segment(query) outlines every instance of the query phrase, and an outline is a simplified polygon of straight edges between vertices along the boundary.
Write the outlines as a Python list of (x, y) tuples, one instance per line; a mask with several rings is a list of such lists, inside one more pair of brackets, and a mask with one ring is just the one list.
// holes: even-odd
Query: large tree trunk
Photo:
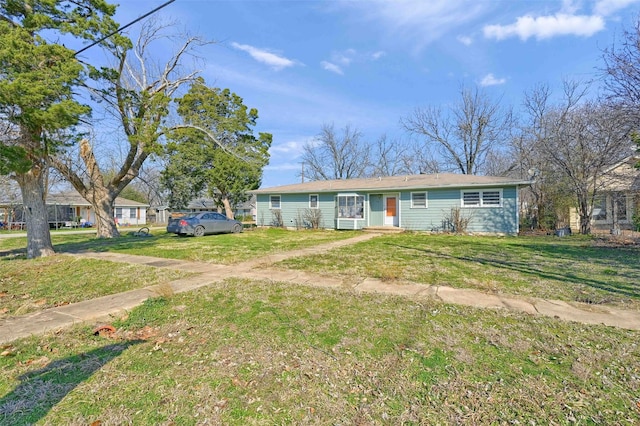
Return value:
[(16, 179), (20, 188), (24, 207), (25, 223), (27, 231), (27, 259), (49, 256), (55, 254), (51, 240), (50, 231), (45, 200), (45, 194), (44, 173), (43, 169), (37, 166), (33, 166), (28, 172), (16, 174)]
[(98, 238), (116, 238), (120, 236), (116, 224), (114, 212), (114, 206), (116, 195), (113, 194), (105, 188), (95, 188), (93, 194), (90, 194), (88, 198), (94, 208)]
[(86, 182), (75, 172), (71, 168), (66, 162), (57, 157), (52, 157), (50, 160), (53, 165), (91, 205), (95, 213), (95, 219), (98, 238), (116, 238), (120, 236), (119, 232), (116, 225), (114, 210), (115, 199), (119, 193), (116, 186), (106, 183), (93, 152), (92, 148), (87, 140), (80, 141), (80, 156), (85, 165), (88, 177)]
[(225, 213), (228, 219), (234, 219), (234, 212), (232, 208), (228, 197), (224, 196), (222, 199), (223, 204), (225, 211)]
[(578, 208), (580, 227), (580, 233), (584, 235), (590, 234), (591, 230), (591, 217), (592, 217), (590, 209), (590, 204), (583, 200), (580, 200), (579, 203), (579, 210)]

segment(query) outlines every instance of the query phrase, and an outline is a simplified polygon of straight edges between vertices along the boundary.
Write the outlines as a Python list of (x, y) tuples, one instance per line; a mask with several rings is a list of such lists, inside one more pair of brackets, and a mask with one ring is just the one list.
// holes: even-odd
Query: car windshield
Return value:
[(190, 213), (186, 215), (182, 218), (194, 218), (200, 213)]

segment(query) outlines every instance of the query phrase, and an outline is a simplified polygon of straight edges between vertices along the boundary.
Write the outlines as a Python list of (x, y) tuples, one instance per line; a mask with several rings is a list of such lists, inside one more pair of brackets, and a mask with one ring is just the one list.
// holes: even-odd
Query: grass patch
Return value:
[(301, 269), (313, 272), (360, 277), (375, 277), (386, 281), (403, 280), (426, 284), (470, 288), (490, 292), (601, 304), (614, 304), (640, 309), (640, 247), (620, 247), (614, 248), (596, 245), (591, 238), (578, 236), (569, 238), (543, 237), (500, 237), (404, 234), (387, 235), (321, 254), (289, 259), (277, 264), (283, 268)]
[(90, 259), (82, 259), (61, 255), (29, 260), (23, 259), (0, 260), (1, 275), (0, 280), (0, 317), (20, 315), (44, 309), (153, 285), (160, 285), (191, 274), (181, 272), (144, 266), (123, 264)]
[(0, 421), (4, 424), (90, 424), (99, 421), (103, 424), (455, 424), (630, 424), (639, 422), (640, 366), (639, 333), (600, 326), (587, 326), (503, 311), (483, 310), (447, 305), (429, 300), (410, 301), (402, 298), (355, 294), (274, 283), (231, 280), (219, 286), (149, 301), (115, 324), (119, 331), (110, 339), (92, 335), (89, 327), (77, 327), (55, 336), (24, 339), (10, 346), (11, 356), (0, 356)]
[[(317, 230), (291, 231), (275, 228), (257, 228), (259, 229), (238, 234), (211, 235), (199, 238), (184, 238), (153, 228), (150, 237), (135, 237), (124, 232), (122, 238), (108, 239), (96, 239), (93, 234), (51, 234), (55, 250), (61, 252), (92, 251), (100, 252), (105, 251), (166, 258), (224, 264), (232, 264), (279, 252), (299, 249), (352, 237), (359, 234), (355, 231), (327, 231)], [(26, 238), (8, 238), (0, 239), (0, 250), (13, 250), (19, 253), (26, 247)]]

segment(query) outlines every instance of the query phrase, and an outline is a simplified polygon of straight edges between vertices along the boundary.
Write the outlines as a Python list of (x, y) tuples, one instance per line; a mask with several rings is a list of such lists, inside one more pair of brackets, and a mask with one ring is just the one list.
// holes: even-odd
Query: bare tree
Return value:
[(371, 167), (373, 176), (393, 176), (412, 173), (407, 169), (405, 161), (409, 155), (407, 146), (402, 141), (396, 140), (390, 141), (386, 135), (382, 135), (371, 149), (372, 151), (372, 162)]
[(432, 174), (442, 172), (442, 168), (429, 146), (425, 146), (422, 142), (414, 142), (406, 149), (405, 154), (401, 158), (403, 166), (402, 167), (404, 171), (409, 174)]
[[(640, 131), (640, 37), (640, 16), (631, 30), (625, 30), (620, 45), (605, 49), (603, 56), (604, 64), (605, 87), (609, 96), (609, 100), (624, 108), (629, 118), (634, 124), (635, 133), (633, 138), (636, 145), (636, 152), (640, 153), (640, 139), (638, 135)], [(640, 169), (640, 160), (635, 165)]]
[(444, 111), (439, 107), (416, 108), (413, 113), (408, 117), (401, 119), (401, 123), (405, 130), (416, 136), (423, 138), (426, 146), (435, 147), (442, 160), (442, 168), (446, 170), (456, 170), (464, 174), (476, 174), (482, 171), (486, 157), (494, 145), (501, 145), (508, 139), (512, 117), (511, 112), (500, 107), (500, 100), (494, 101), (476, 88), (472, 90), (462, 87), (461, 92), (461, 98), (459, 103)]
[(625, 30), (620, 45), (616, 45), (604, 50), (603, 58), (604, 62), (604, 68), (605, 86), (609, 93), (610, 97), (614, 98), (619, 104), (634, 108), (640, 105), (640, 19), (639, 17), (634, 26), (631, 30)]
[(304, 174), (311, 180), (347, 179), (365, 177), (370, 169), (370, 148), (362, 141), (362, 133), (349, 125), (345, 126), (340, 135), (335, 133), (334, 124), (324, 124), (320, 133), (311, 143), (304, 144), (302, 159), (304, 166)]
[(624, 111), (599, 102), (584, 100), (587, 88), (575, 82), (565, 82), (562, 102), (551, 104), (551, 93), (546, 87), (539, 87), (525, 96), (525, 105), (530, 113), (531, 121), (530, 131), (534, 137), (533, 146), (540, 154), (539, 159), (543, 172), (555, 174), (554, 180), (562, 179), (571, 188), (580, 219), (580, 233), (589, 234), (594, 199), (603, 186), (603, 172), (618, 162), (630, 153), (629, 135), (631, 129)]
[(161, 183), (161, 171), (158, 167), (150, 166), (145, 164), (141, 169), (136, 180), (132, 182), (136, 189), (145, 196), (147, 202), (152, 206), (158, 206), (166, 204), (168, 195)]
[(127, 144), (125, 156), (113, 175), (107, 177), (98, 161), (92, 144), (86, 139), (79, 144), (80, 165), (74, 161), (73, 156), (56, 156), (51, 159), (52, 163), (71, 183), (74, 187), (92, 206), (95, 212), (98, 238), (110, 238), (119, 236), (114, 217), (114, 201), (123, 189), (138, 176), (145, 161), (149, 156), (161, 152), (161, 142), (172, 97), (181, 86), (195, 79), (197, 72), (182, 72), (181, 67), (182, 60), (197, 46), (205, 43), (197, 37), (181, 37), (184, 41), (164, 64), (157, 64), (151, 58), (158, 55), (151, 53), (153, 45), (169, 42), (172, 38), (165, 31), (170, 25), (159, 24), (153, 19), (143, 25), (135, 46), (131, 50), (116, 42), (112, 45), (110, 51), (117, 63), (114, 69), (93, 70), (102, 85), (97, 88), (90, 88), (93, 95), (102, 101), (115, 116), (126, 136)]

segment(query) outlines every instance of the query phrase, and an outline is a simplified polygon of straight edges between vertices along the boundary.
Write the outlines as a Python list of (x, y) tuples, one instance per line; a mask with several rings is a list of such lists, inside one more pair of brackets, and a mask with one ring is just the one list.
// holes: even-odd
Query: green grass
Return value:
[[(26, 314), (48, 308), (147, 286), (161, 284), (190, 275), (186, 273), (137, 265), (129, 265), (99, 260), (73, 258), (61, 255), (31, 260), (24, 259), (24, 249), (26, 238), (0, 238), (0, 249), (5, 251), (4, 258), (0, 257), (0, 266), (3, 272), (0, 278), (0, 318)], [(111, 240), (96, 239), (93, 234), (63, 234), (52, 232), (52, 241), (58, 253), (82, 251), (107, 251), (137, 255), (144, 255), (228, 264), (280, 251), (297, 249), (354, 236), (354, 232), (290, 232), (279, 229), (266, 229), (237, 234), (208, 236), (201, 238), (182, 238), (155, 229), (152, 237), (135, 237), (123, 232), (123, 237)]]
[(103, 424), (227, 424), (231, 425), (326, 424), (634, 424), (640, 422), (640, 360), (639, 333), (601, 326), (588, 326), (504, 311), (484, 310), (447, 305), (428, 299), (413, 301), (402, 298), (323, 290), (279, 283), (230, 280), (218, 286), (149, 301), (114, 324), (118, 332), (109, 338), (93, 335), (90, 327), (76, 327), (56, 335), (24, 339), (2, 349), (10, 353), (0, 357), (0, 424), (59, 424), (84, 425), (99, 421)]
[(23, 258), (4, 260), (0, 258), (0, 268), (2, 272), (0, 279), (0, 318), (10, 316), (21, 315), (39, 310), (139, 288), (166, 283), (191, 274), (146, 266), (121, 264), (99, 260), (74, 258), (69, 256), (57, 255), (49, 257), (27, 260)]
[(545, 237), (501, 237), (434, 235), (404, 233), (396, 235), (387, 235), (322, 254), (288, 259), (278, 264), (281, 268), (300, 269), (319, 273), (358, 277), (372, 277), (390, 281), (408, 281), (426, 284), (478, 289), (487, 292), (600, 304), (613, 304), (640, 309), (640, 247), (613, 247), (599, 244), (591, 238), (578, 236), (569, 238)]
[[(295, 232), (272, 228), (262, 228), (237, 234), (212, 235), (199, 238), (189, 237), (185, 238), (167, 233), (163, 230), (152, 230), (151, 237), (135, 237), (122, 230), (123, 237), (114, 239), (97, 239), (91, 234), (51, 235), (55, 250), (60, 252), (91, 251), (101, 252), (105, 251), (157, 257), (224, 264), (233, 264), (269, 254), (304, 248), (320, 244), (352, 237), (359, 234), (353, 231), (328, 232), (324, 231), (305, 231)], [(23, 253), (27, 238), (0, 238), (0, 250), (13, 250), (17, 253)]]

